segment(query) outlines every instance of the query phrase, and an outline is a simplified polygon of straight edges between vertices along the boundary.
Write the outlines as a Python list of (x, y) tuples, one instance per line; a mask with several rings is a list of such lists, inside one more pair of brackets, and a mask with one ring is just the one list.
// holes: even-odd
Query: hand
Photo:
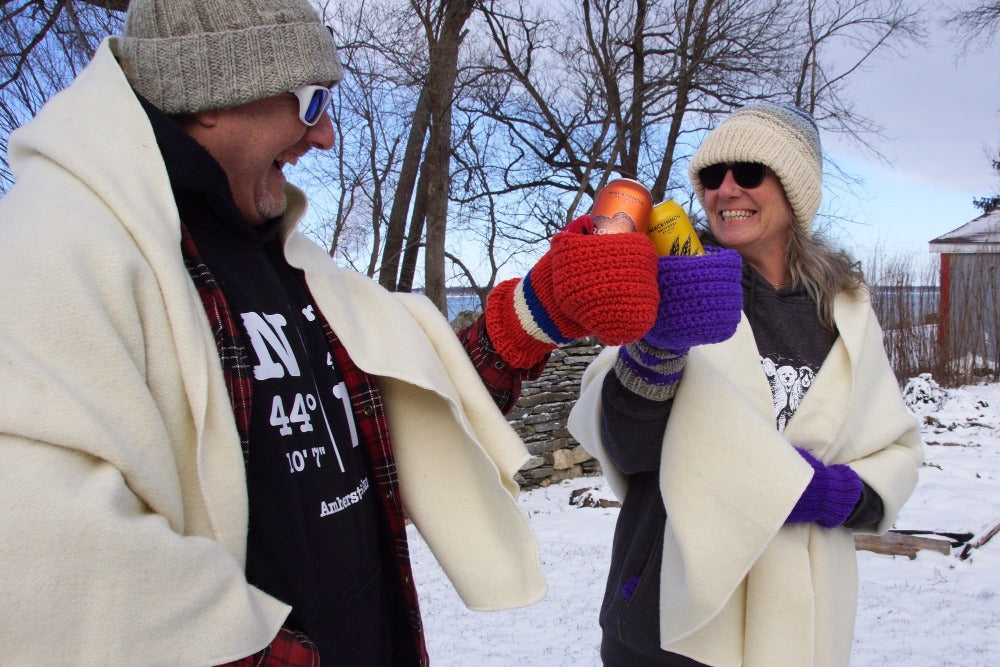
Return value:
[(842, 525), (852, 513), (862, 493), (863, 483), (858, 475), (849, 466), (842, 464), (827, 466), (813, 456), (805, 449), (796, 447), (796, 450), (813, 469), (813, 477), (787, 519), (786, 523), (814, 522), (826, 528), (832, 528)]
[(487, 332), (495, 348), (506, 361), (516, 367), (528, 368), (538, 363), (546, 354), (557, 346), (593, 334), (603, 343), (613, 345), (639, 339), (653, 323), (659, 298), (656, 283), (656, 250), (646, 235), (631, 233), (593, 235), (593, 224), (589, 215), (577, 219), (552, 238), (550, 250), (540, 259), (524, 278), (504, 281), (491, 292), (486, 307)]
[(642, 339), (656, 348), (684, 354), (692, 346), (722, 342), (732, 336), (741, 318), (742, 304), (741, 268), (742, 261), (737, 251), (710, 247), (705, 248), (706, 254), (695, 256), (672, 255), (659, 258), (657, 278), (660, 301), (655, 323)]
[(659, 295), (656, 282), (657, 254), (654, 246), (645, 234), (631, 233), (594, 234), (592, 218), (588, 215), (579, 218), (568, 226), (564, 233), (555, 235), (552, 242), (554, 293), (562, 311), (605, 345), (619, 345), (640, 339), (654, 322), (659, 301)]

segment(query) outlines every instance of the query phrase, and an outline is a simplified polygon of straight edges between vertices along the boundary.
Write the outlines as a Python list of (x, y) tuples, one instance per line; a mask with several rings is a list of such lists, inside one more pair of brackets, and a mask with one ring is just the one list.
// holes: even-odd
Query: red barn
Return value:
[(1000, 355), (1000, 207), (975, 219), (931, 241), (929, 245), (931, 253), (940, 253), (940, 313), (939, 342), (948, 345), (951, 352), (960, 356), (969, 356), (975, 366), (996, 364)]

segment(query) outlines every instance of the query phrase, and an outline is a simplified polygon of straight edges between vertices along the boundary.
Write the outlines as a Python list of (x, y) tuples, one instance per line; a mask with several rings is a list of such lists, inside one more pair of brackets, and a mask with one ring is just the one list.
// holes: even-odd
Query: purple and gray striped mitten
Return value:
[(718, 343), (732, 336), (740, 320), (742, 311), (741, 256), (734, 250), (706, 247), (706, 254), (695, 256), (672, 255), (659, 258), (657, 278), (660, 300), (655, 323), (640, 341), (621, 346), (614, 370), (624, 386), (639, 395), (652, 400), (664, 401), (673, 397), (682, 374), (688, 350), (695, 345)]

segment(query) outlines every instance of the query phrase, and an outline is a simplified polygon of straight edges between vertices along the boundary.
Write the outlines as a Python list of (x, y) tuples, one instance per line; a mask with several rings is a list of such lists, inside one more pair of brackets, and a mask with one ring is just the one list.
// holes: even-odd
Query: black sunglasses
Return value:
[(716, 163), (703, 168), (698, 171), (699, 180), (705, 189), (712, 190), (720, 187), (728, 171), (732, 172), (734, 180), (739, 187), (746, 189), (752, 189), (758, 187), (764, 179), (766, 167), (762, 163), (750, 162), (735, 162), (733, 163)]

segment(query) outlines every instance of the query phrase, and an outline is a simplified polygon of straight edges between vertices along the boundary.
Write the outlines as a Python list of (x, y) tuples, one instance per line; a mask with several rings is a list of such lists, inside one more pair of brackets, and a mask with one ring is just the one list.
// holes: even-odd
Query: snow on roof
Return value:
[(1000, 207), (989, 213), (985, 213), (971, 221), (949, 232), (930, 241), (930, 252), (944, 253), (1000, 252)]

